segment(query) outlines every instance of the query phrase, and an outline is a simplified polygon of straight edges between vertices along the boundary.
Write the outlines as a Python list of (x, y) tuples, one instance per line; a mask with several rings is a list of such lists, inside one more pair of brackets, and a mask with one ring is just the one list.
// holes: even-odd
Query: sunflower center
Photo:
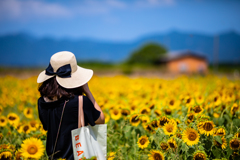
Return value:
[(186, 102), (187, 104), (191, 102), (191, 98), (188, 98)]
[(139, 120), (140, 119), (136, 117), (139, 117), (137, 115), (132, 118), (132, 122), (138, 122)]
[(174, 129), (170, 126), (165, 129), (169, 132), (172, 132), (173, 130)]
[(158, 116), (162, 115), (157, 112), (157, 111), (153, 112)]
[(30, 110), (28, 108), (27, 113), (28, 114), (30, 114)]
[(143, 145), (145, 144), (147, 140), (144, 138), (143, 137), (140, 141), (140, 144)]
[(163, 126), (165, 126), (163, 125), (169, 121), (165, 118), (164, 118), (160, 120), (160, 125)]
[(141, 114), (148, 114), (148, 112), (145, 108), (144, 110), (142, 110)]
[(129, 112), (125, 110), (123, 110), (122, 113), (123, 116), (125, 116), (129, 115)]
[(197, 136), (195, 132), (190, 132), (188, 136), (188, 138), (191, 142), (192, 141), (196, 140)]
[(171, 110), (170, 109), (166, 109), (165, 112), (167, 115), (171, 115)]
[(168, 145), (164, 143), (161, 144), (161, 149), (166, 150), (168, 149)]
[(8, 119), (13, 121), (14, 120), (17, 118), (13, 116), (10, 116)]
[(153, 158), (154, 156), (154, 160), (162, 160), (162, 158), (160, 154), (158, 153), (154, 153)]
[(25, 133), (29, 128), (29, 126), (24, 126), (23, 129)]
[(213, 125), (211, 123), (207, 122), (203, 125), (204, 130), (209, 131), (211, 131), (213, 129)]
[(3, 119), (1, 119), (2, 124), (4, 122), (6, 121)]
[(116, 110), (114, 110), (113, 114), (116, 115), (118, 115), (118, 111)]
[(153, 109), (155, 105), (153, 104), (148, 107), (151, 109)]
[(157, 121), (154, 121), (151, 123), (152, 127), (157, 128), (158, 126)]
[(201, 153), (198, 153), (194, 156), (195, 160), (205, 160), (206, 159), (205, 155)]
[(174, 105), (174, 100), (171, 100), (169, 104), (172, 105)]
[(169, 145), (171, 148), (175, 148), (175, 147), (174, 143), (171, 143), (170, 141)]
[(194, 112), (197, 113), (201, 112), (202, 110), (200, 106), (198, 106), (194, 108)]
[(36, 153), (37, 153), (38, 149), (35, 145), (29, 145), (28, 149), (27, 147), (27, 152), (32, 155)]
[(177, 133), (176, 136), (180, 139), (182, 139), (182, 135), (179, 133)]
[(148, 125), (146, 128), (149, 132), (153, 132), (154, 130)]
[(231, 144), (232, 148), (239, 148), (240, 146), (240, 144), (238, 140), (234, 140)]

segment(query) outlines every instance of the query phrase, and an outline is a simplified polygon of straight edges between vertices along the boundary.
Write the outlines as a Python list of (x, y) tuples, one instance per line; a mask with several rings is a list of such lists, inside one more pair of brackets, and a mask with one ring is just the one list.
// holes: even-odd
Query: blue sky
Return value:
[(0, 0), (0, 35), (24, 32), (40, 37), (51, 36), (57, 38), (86, 38), (119, 41), (133, 40), (144, 35), (158, 33), (165, 33), (174, 30), (185, 32), (191, 32), (209, 34), (213, 35), (231, 30), (237, 31), (240, 34), (240, 0)]

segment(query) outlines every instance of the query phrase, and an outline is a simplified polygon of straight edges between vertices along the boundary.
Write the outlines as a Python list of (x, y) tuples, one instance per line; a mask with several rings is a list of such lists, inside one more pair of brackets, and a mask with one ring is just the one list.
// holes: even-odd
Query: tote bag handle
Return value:
[(83, 96), (79, 96), (79, 105), (78, 120), (78, 128), (79, 128), (83, 127), (85, 123), (84, 120), (83, 105)]

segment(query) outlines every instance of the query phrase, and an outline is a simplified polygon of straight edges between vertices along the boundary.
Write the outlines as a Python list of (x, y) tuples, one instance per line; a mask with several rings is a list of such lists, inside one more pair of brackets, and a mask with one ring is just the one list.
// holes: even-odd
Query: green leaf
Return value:
[(208, 150), (210, 150), (212, 146), (212, 142), (210, 140), (206, 140), (205, 143), (205, 148)]
[(212, 152), (216, 159), (217, 158), (221, 158), (221, 152), (222, 150), (216, 147), (214, 147), (212, 151)]
[(233, 121), (233, 125), (239, 127), (240, 127), (240, 119), (234, 119)]
[(214, 136), (214, 138), (218, 143), (222, 144), (222, 140), (220, 136)]
[(189, 154), (193, 154), (195, 150), (194, 148), (189, 148), (188, 153)]
[(226, 136), (226, 139), (233, 137), (233, 134), (229, 134), (231, 135)]
[(201, 144), (199, 147), (198, 145), (199, 150), (203, 151), (204, 149), (204, 148)]
[(224, 118), (220, 117), (218, 120), (218, 122), (220, 126), (223, 125), (223, 124), (225, 120)]
[(182, 151), (187, 152), (189, 148), (186, 144), (187, 143), (182, 143), (182, 149), (181, 147)]

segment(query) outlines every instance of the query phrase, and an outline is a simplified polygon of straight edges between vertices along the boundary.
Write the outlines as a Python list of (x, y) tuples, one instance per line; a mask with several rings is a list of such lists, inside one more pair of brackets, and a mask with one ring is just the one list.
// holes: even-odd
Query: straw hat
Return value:
[(90, 69), (86, 69), (79, 66), (77, 64), (76, 58), (74, 54), (68, 51), (62, 51), (56, 53), (51, 57), (49, 65), (46, 70), (42, 71), (39, 75), (37, 79), (37, 83), (41, 83), (55, 76), (56, 76), (56, 79), (59, 84), (60, 85), (65, 88), (75, 88), (83, 85), (87, 83), (91, 78), (94, 72)]

